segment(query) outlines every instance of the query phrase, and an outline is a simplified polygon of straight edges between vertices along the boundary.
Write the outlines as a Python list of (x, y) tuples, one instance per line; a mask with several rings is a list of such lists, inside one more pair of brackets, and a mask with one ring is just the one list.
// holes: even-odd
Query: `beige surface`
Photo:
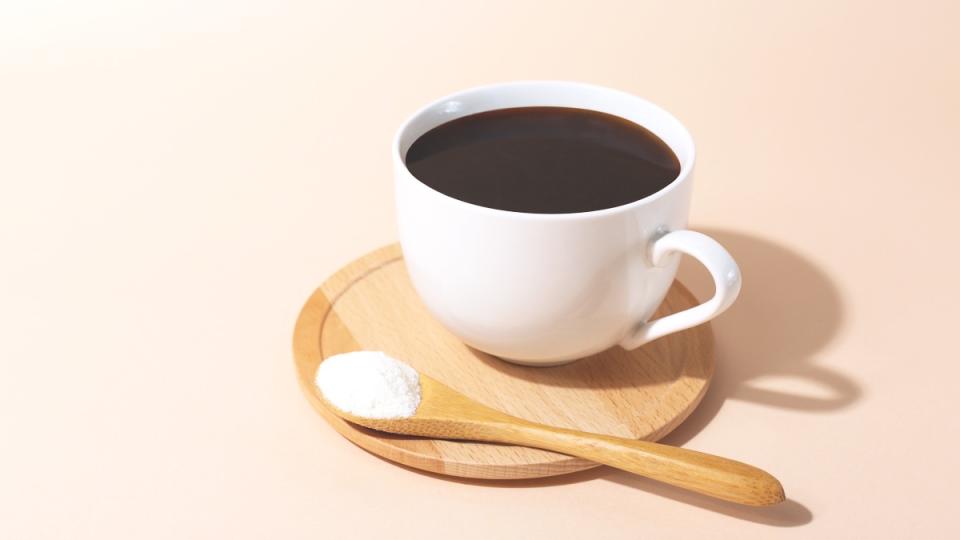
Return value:
[[(539, 538), (788, 537), (947, 537), (959, 534), (955, 511), (958, 379), (957, 144), (960, 137), (960, 14), (957, 3), (811, 2), (610, 3), (396, 2), (374, 6), (340, 2), (155, 2), (34, 2), (3, 2), (0, 15), (0, 538), (344, 538), (523, 536)], [(395, 239), (388, 148), (393, 130), (412, 109), (446, 92), (485, 82), (522, 78), (573, 78), (627, 89), (661, 104), (685, 121), (698, 143), (700, 161), (691, 221), (726, 244), (743, 267), (744, 295), (717, 323), (717, 380), (701, 407), (670, 441), (757, 464), (781, 478), (792, 501), (775, 510), (735, 508), (604, 469), (554, 481), (510, 486), (453, 482), (395, 467), (348, 444), (316, 415), (300, 394), (289, 353), (293, 322), (306, 294), (344, 262)], [(681, 275), (702, 296), (707, 282), (692, 264)]]
[[(381, 350), (412, 365), (421, 375), (432, 377), (471, 399), (507, 414), (542, 424), (633, 439), (659, 440), (686, 419), (703, 399), (716, 364), (710, 324), (671, 335), (631, 352), (617, 347), (567, 365), (548, 369), (535, 369), (510, 364), (466, 346), (429, 315), (414, 291), (398, 244), (392, 244), (360, 257), (335, 273), (311, 295), (298, 316), (293, 339), (293, 351), (299, 379), (308, 401), (339, 433), (378, 456), (430, 472), (470, 478), (505, 479), (548, 477), (597, 467), (595, 462), (521, 446), (394, 436), (346, 422), (326, 404), (314, 382), (319, 363), (333, 355), (358, 350)], [(687, 309), (699, 303), (689, 290), (675, 283), (655, 315), (660, 317)]]

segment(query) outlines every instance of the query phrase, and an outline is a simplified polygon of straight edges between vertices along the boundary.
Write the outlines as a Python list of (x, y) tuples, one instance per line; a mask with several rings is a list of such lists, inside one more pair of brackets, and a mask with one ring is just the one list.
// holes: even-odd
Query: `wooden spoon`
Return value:
[(399, 434), (437, 438), (494, 442), (540, 448), (586, 459), (724, 500), (752, 506), (767, 506), (782, 502), (785, 496), (780, 482), (770, 474), (758, 468), (736, 461), (695, 451), (655, 443), (582, 432), (539, 424), (508, 415), (480, 404), (427, 376), (420, 374), (421, 401), (413, 417), (390, 419), (374, 419), (352, 415), (340, 410), (324, 399), (331, 410), (348, 421), (376, 430)]

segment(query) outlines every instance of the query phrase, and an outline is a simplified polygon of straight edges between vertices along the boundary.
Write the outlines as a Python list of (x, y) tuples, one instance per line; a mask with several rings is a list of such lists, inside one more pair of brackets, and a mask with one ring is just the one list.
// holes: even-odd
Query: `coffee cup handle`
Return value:
[(688, 230), (680, 230), (668, 233), (655, 241), (652, 246), (651, 255), (653, 264), (660, 265), (671, 253), (681, 253), (689, 255), (700, 261), (710, 273), (715, 283), (715, 294), (711, 299), (699, 305), (664, 317), (643, 323), (629, 334), (620, 344), (625, 349), (633, 349), (663, 336), (696, 326), (712, 319), (727, 309), (736, 300), (741, 288), (741, 276), (739, 268), (731, 256), (718, 242), (706, 235)]

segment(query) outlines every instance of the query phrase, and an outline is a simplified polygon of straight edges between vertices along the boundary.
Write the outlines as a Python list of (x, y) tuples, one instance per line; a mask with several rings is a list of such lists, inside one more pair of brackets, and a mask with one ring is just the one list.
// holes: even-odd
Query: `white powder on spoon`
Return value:
[(315, 383), (325, 398), (338, 409), (356, 416), (377, 419), (404, 418), (413, 416), (420, 402), (420, 385), (418, 372), (410, 366), (379, 351), (357, 351), (332, 356), (321, 362), (316, 374)]

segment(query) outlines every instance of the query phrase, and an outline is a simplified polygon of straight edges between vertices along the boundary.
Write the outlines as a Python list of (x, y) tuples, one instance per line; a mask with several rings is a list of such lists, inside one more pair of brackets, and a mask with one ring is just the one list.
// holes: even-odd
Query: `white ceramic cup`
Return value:
[[(728, 308), (740, 292), (741, 278), (737, 265), (722, 245), (700, 233), (686, 230), (691, 194), (695, 148), (690, 134), (674, 116), (641, 98), (616, 90), (579, 83), (552, 81), (532, 81), (491, 85), (466, 90), (440, 99), (417, 112), (401, 126), (393, 145), (396, 198), (401, 244), (412, 283), (428, 309), (444, 326), (470, 346), (515, 363), (543, 366), (561, 364), (619, 345), (629, 350), (668, 334), (706, 322)], [(569, 214), (534, 214), (487, 208), (458, 200), (432, 189), (415, 178), (405, 165), (405, 155), (415, 140), (430, 129), (456, 118), (489, 110), (530, 106), (555, 106), (587, 109), (612, 114), (644, 126), (668, 144), (682, 163), (679, 176), (663, 189), (645, 198), (613, 208)], [(673, 282), (682, 252), (697, 258), (711, 273), (717, 289), (712, 299), (690, 309), (649, 321)]]

